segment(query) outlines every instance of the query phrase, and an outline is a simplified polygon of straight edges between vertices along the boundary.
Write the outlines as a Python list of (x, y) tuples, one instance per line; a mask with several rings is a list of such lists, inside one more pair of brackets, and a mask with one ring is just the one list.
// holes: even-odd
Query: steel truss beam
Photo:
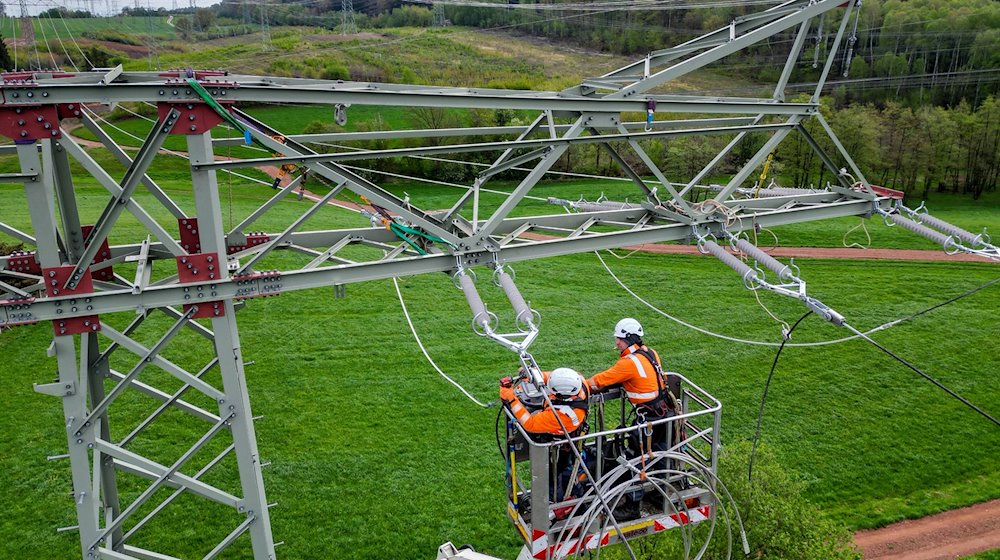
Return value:
[[(59, 381), (35, 389), (62, 400), (81, 551), (84, 560), (216, 556), (231, 545), (245, 544), (257, 560), (274, 559), (274, 546), (235, 316), (240, 300), (312, 288), (537, 259), (627, 245), (687, 240), (695, 233), (773, 226), (844, 216), (866, 216), (890, 202), (871, 193), (861, 171), (819, 114), (818, 94), (807, 103), (784, 103), (785, 87), (813, 22), (844, 0), (792, 0), (672, 49), (667, 49), (565, 92), (455, 88), (192, 73), (201, 87), (192, 87), (183, 74), (132, 73), (116, 70), (3, 82), (0, 110), (29, 116), (22, 125), (0, 125), (0, 133), (18, 141), (0, 154), (19, 158), (20, 172), (2, 175), (0, 181), (23, 183), (31, 228), (0, 215), (0, 233), (35, 247), (35, 252), (0, 257), (0, 328), (52, 320)], [(395, 130), (292, 136), (234, 107), (259, 102), (537, 110), (530, 125), (429, 130)], [(648, 93), (687, 73), (783, 31), (795, 34), (793, 48), (770, 98), (719, 98)], [(601, 186), (585, 194), (594, 212), (547, 212), (540, 182), (574, 147), (598, 145), (630, 183), (632, 203), (598, 201)], [(83, 121), (127, 171), (118, 178), (55, 123), (62, 104), (105, 104), (123, 102), (154, 103), (160, 116), (133, 158), (113, 142), (98, 116), (83, 115)], [(791, 134), (802, 134), (837, 180), (828, 190), (781, 197), (747, 198), (745, 183), (770, 152)], [(181, 493), (230, 508), (228, 526), (206, 550), (145, 550), (132, 543)], [(406, 197), (371, 179), (379, 171), (345, 165), (349, 162), (491, 153), (469, 186), (436, 180), (435, 203), (422, 200), (425, 190), (408, 184)], [(226, 228), (217, 175), (236, 167), (298, 166), (274, 193), (240, 183), (261, 204)], [(722, 134), (729, 142), (695, 177), (668, 177), (650, 142)], [(194, 210), (189, 215), (151, 175), (168, 134), (186, 135)], [(170, 421), (169, 409), (195, 420), (184, 449), (162, 463), (135, 451), (152, 424)], [(768, 135), (762, 146), (706, 204), (694, 200), (704, 178), (752, 132)], [(87, 231), (69, 161), (73, 159), (108, 192), (103, 213)], [(218, 162), (213, 148), (234, 146), (243, 139), (211, 137), (211, 129), (226, 119), (276, 156)], [(319, 214), (336, 222), (352, 211), (331, 205), (342, 197), (364, 197), (371, 227), (358, 227), (355, 220), (331, 229), (304, 229)], [(222, 462), (235, 462), (240, 481), (226, 492), (202, 479)], [(213, 347), (208, 362), (188, 363), (166, 348), (195, 342)], [(122, 395), (135, 392), (150, 404), (146, 414), (124, 418), (118, 411)], [(146, 229), (140, 237), (125, 240), (118, 220), (127, 211)], [(803, 125), (814, 117), (836, 151), (828, 155)], [(293, 218), (274, 218), (275, 209), (293, 209), (292, 191), (313, 201)], [(359, 148), (356, 142), (424, 140), (422, 145)], [(430, 209), (440, 202), (442, 185), (457, 188), (445, 208)], [(274, 251), (289, 251), (282, 270), (272, 271)], [(252, 232), (247, 229), (266, 216), (275, 231)], [(150, 213), (136, 200), (145, 195), (161, 207)], [(330, 153), (318, 153), (321, 143), (347, 143)], [(152, 505), (162, 487), (175, 489), (166, 499)], [(26, 289), (11, 285), (12, 279), (39, 283)], [(831, 51), (821, 76), (824, 81), (836, 53)], [(498, 191), (496, 182), (514, 176), (516, 180)], [(651, 110), (649, 122), (627, 121)], [(709, 118), (668, 119), (695, 112)], [(452, 144), (438, 145), (439, 138), (458, 138)], [(860, 186), (839, 170), (848, 167)], [(832, 44), (839, 45), (843, 22)], [(209, 452), (212, 440), (225, 440)]]

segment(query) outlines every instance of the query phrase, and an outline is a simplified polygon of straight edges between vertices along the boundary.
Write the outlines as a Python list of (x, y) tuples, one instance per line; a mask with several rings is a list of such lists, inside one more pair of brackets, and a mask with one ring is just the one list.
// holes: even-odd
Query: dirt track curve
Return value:
[(880, 529), (860, 531), (855, 534), (855, 542), (863, 552), (865, 560), (950, 560), (1000, 548), (1000, 499), (919, 519), (899, 522)]

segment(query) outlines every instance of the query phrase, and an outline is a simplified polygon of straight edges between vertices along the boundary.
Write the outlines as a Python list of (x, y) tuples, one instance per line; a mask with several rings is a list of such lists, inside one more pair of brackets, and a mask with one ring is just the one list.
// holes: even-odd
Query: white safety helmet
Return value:
[(551, 393), (557, 396), (564, 397), (572, 397), (577, 395), (582, 388), (584, 381), (581, 375), (573, 369), (562, 367), (552, 371), (548, 380), (548, 386)]
[(635, 335), (641, 338), (643, 335), (643, 330), (641, 325), (635, 318), (622, 318), (616, 325), (614, 331), (614, 337), (623, 339), (631, 335)]

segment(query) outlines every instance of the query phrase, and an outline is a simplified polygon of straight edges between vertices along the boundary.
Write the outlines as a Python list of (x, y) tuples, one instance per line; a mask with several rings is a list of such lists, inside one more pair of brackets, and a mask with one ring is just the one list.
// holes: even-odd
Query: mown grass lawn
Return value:
[[(476, 408), (428, 367), (408, 332), (390, 281), (349, 286), (347, 299), (334, 300), (329, 290), (314, 290), (251, 303), (240, 315), (244, 357), (256, 363), (247, 369), (254, 412), (266, 416), (257, 424), (261, 453), (272, 465), (266, 473), (276, 538), (286, 542), (282, 556), (366, 558), (390, 552), (398, 558), (427, 558), (442, 541), (470, 542), (493, 554), (513, 558), (519, 543), (501, 512), (503, 467), (493, 440), (494, 411)], [(811, 498), (831, 516), (853, 526), (868, 526), (999, 496), (1000, 478), (995, 470), (1000, 433), (992, 426), (864, 343), (853, 342), (831, 347), (786, 349), (773, 384), (762, 436), (787, 465), (808, 477)], [(729, 441), (751, 437), (758, 399), (774, 349), (736, 346), (699, 335), (658, 318), (614, 285), (591, 254), (517, 265), (521, 289), (543, 316), (543, 335), (533, 350), (544, 367), (569, 365), (591, 374), (613, 360), (608, 330), (620, 315), (638, 316), (670, 367), (684, 372), (725, 402), (723, 438)], [(73, 535), (54, 535), (52, 526), (73, 524), (67, 465), (43, 458), (64, 448), (59, 407), (52, 398), (31, 393), (29, 383), (50, 381), (54, 365), (43, 353), (51, 335), (47, 324), (7, 332), (0, 340), (0, 352), (18, 361), (2, 379), (8, 400), (1, 417), (19, 428), (2, 436), (2, 480), (11, 507), (4, 533), (38, 537), (21, 541), (17, 550), (29, 556), (73, 557)], [(877, 339), (990, 411), (1000, 408), (993, 377), (999, 364), (994, 311), (1000, 302), (996, 287), (879, 335)], [(913, 312), (998, 275), (995, 265), (811, 262), (805, 264), (815, 292), (862, 329)], [(778, 328), (714, 261), (698, 258), (636, 255), (613, 269), (645, 297), (688, 321), (729, 334), (776, 340)], [(492, 398), (497, 378), (515, 368), (515, 358), (469, 332), (467, 304), (445, 276), (403, 279), (402, 290), (428, 350), (441, 366), (483, 399)], [(138, 447), (164, 458), (181, 451), (172, 442), (193, 437), (165, 420)], [(795, 334), (799, 342), (841, 336), (844, 332), (809, 318)], [(168, 356), (180, 361), (203, 342), (192, 335), (182, 339)], [(150, 528), (149, 539), (168, 543), (181, 538), (168, 525)], [(136, 397), (125, 404), (125, 416), (136, 417), (154, 404)], [(774, 312), (792, 320), (802, 311), (797, 306), (766, 300)], [(194, 515), (193, 504), (185, 502), (171, 508), (178, 521)], [(198, 522), (209, 535), (225, 532), (220, 523), (210, 518)], [(482, 283), (491, 307), (505, 316), (502, 301)]]
[[(390, 280), (348, 286), (346, 299), (334, 299), (331, 289), (318, 289), (250, 302), (238, 316), (254, 413), (265, 417), (256, 424), (269, 498), (281, 558), (429, 558), (444, 540), (474, 543), (480, 551), (512, 558), (521, 544), (503, 514), (503, 464), (493, 441), (494, 410), (476, 408), (429, 367), (409, 333)], [(834, 346), (785, 349), (771, 388), (762, 437), (784, 464), (806, 476), (810, 496), (830, 517), (853, 527), (867, 527), (1000, 496), (1000, 431), (867, 344), (855, 341)], [(683, 372), (724, 402), (723, 439), (733, 441), (749, 438), (774, 348), (735, 345), (685, 329), (660, 317), (620, 289), (591, 253), (514, 265), (522, 293), (543, 316), (542, 335), (532, 349), (543, 367), (571, 366), (591, 375), (614, 360), (609, 330), (620, 316), (637, 316), (670, 368)], [(1, 387), (7, 396), (0, 419), (13, 428), (0, 435), (0, 486), (9, 510), (0, 526), (5, 556), (71, 558), (79, 554), (75, 533), (55, 533), (53, 527), (75, 524), (67, 464), (44, 458), (65, 451), (60, 407), (55, 399), (31, 392), (30, 384), (51, 381), (56, 364), (44, 355), (52, 332), (45, 323), (0, 334)], [(800, 260), (811, 291), (862, 330), (916, 312), (1000, 275), (992, 264)], [(1000, 412), (995, 376), (1000, 363), (997, 346), (1000, 285), (879, 334), (875, 338), (995, 415)], [(617, 275), (651, 303), (689, 322), (729, 335), (776, 341), (780, 330), (726, 267), (708, 257), (635, 255), (623, 260), (605, 257)], [(497, 378), (516, 367), (515, 357), (470, 332), (468, 304), (445, 275), (401, 279), (401, 288), (423, 342), (440, 366), (482, 399), (493, 399)], [(186, 556), (203, 553), (237, 522), (232, 514), (183, 497), (140, 540)], [(166, 462), (175, 458), (201, 425), (172, 413), (132, 445)], [(942, 197), (940, 216), (971, 228), (976, 224), (1000, 227), (995, 199), (977, 203)], [(183, 160), (161, 158), (155, 175), (184, 208), (193, 209)], [(210, 356), (202, 338), (184, 332), (165, 355), (194, 370)], [(786, 245), (841, 235), (854, 222), (803, 224), (779, 233)], [(620, 183), (560, 182), (532, 194), (570, 198), (601, 188), (612, 198), (632, 187)], [(236, 222), (274, 192), (267, 187), (236, 181), (232, 186), (232, 212)], [(156, 406), (151, 399), (130, 395), (112, 417), (115, 438)], [(0, 185), (4, 222), (29, 229), (22, 188)], [(80, 180), (77, 189), (85, 220), (96, 218), (107, 198), (92, 180)], [(331, 208), (307, 223), (306, 229), (359, 226), (366, 221), (346, 211)], [(809, 317), (794, 334), (798, 343), (846, 336), (846, 332)], [(426, 208), (442, 208), (455, 194), (450, 188), (395, 185), (393, 189), (419, 195)], [(259, 228), (277, 231), (309, 204), (289, 196)], [(510, 326), (509, 306), (483, 273), (478, 285), (490, 307)], [(796, 303), (763, 293), (765, 305), (788, 322), (805, 311)], [(878, 246), (910, 246), (909, 235), (873, 221), (868, 227), (887, 234), (874, 240)], [(111, 243), (134, 242), (145, 230), (126, 215)], [(156, 339), (168, 323), (155, 315), (135, 336), (149, 343)], [(141, 188), (137, 199), (167, 225), (170, 219)], [(532, 199), (518, 213), (553, 212), (553, 206)], [(166, 376), (151, 368), (141, 378), (172, 386)], [(103, 317), (119, 328), (134, 317), (125, 313)], [(132, 360), (119, 352), (112, 367), (127, 371)], [(299, 257), (275, 255), (273, 264), (288, 267)], [(220, 177), (220, 194), (228, 210), (230, 185)], [(144, 485), (123, 484), (123, 494), (135, 497)], [(212, 481), (234, 473), (226, 462)], [(499, 196), (490, 194), (483, 203), (495, 206)], [(195, 461), (203, 465), (217, 445)]]

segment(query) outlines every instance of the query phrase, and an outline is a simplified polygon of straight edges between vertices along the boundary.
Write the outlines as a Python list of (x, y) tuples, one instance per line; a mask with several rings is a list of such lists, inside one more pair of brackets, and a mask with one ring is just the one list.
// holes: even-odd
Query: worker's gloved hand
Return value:
[(506, 403), (510, 403), (515, 399), (513, 387), (512, 385), (501, 385), (500, 387), (499, 396), (502, 401)]

